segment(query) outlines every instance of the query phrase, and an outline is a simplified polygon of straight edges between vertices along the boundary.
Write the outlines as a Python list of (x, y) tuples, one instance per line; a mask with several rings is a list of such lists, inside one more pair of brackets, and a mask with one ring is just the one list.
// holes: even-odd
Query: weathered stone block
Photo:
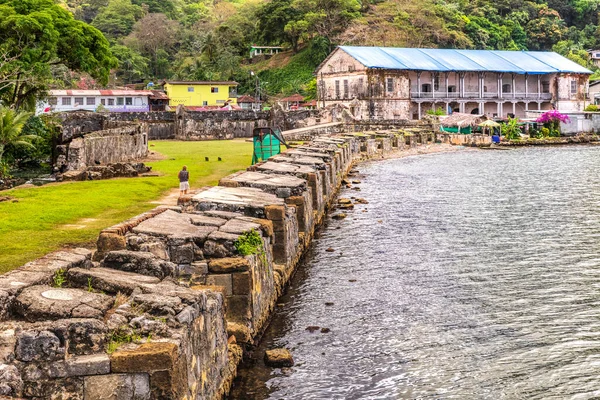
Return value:
[(146, 287), (160, 282), (161, 279), (151, 276), (105, 268), (95, 268), (89, 269), (73, 268), (68, 271), (67, 275), (68, 281), (81, 287), (87, 287), (88, 283), (96, 290), (100, 290), (109, 293), (116, 293), (120, 292), (125, 294), (129, 294), (137, 288)]
[(0, 364), (0, 395), (13, 397), (20, 396), (23, 388), (23, 383), (21, 377), (17, 368), (12, 365)]
[(182, 310), (184, 307), (180, 298), (173, 296), (164, 296), (157, 294), (139, 294), (133, 296), (132, 301), (140, 310), (155, 315), (167, 315), (169, 314), (174, 315)]
[(8, 292), (1, 290), (0, 291), (0, 321), (2, 321), (6, 320), (9, 316), (10, 310), (12, 306), (12, 304), (14, 300), (14, 296), (11, 296)]
[(250, 296), (244, 295), (233, 295), (227, 297), (227, 316), (228, 320), (231, 320), (236, 322), (245, 323), (249, 322), (252, 318), (252, 313), (250, 307)]
[(274, 206), (266, 206), (265, 208), (266, 218), (270, 220), (275, 221), (283, 220), (285, 217), (285, 206), (278, 206), (272, 205)]
[(95, 376), (89, 376), (84, 378), (84, 400), (150, 400), (150, 390), (149, 375), (144, 373), (138, 374), (114, 374)]
[(65, 355), (65, 349), (60, 340), (55, 334), (49, 331), (22, 331), (17, 334), (17, 341), (15, 351), (15, 355), (17, 360), (25, 362), (38, 361), (54, 361), (64, 359)]
[(179, 323), (189, 325), (191, 325), (194, 321), (200, 314), (198, 310), (193, 307), (189, 306), (185, 308), (176, 316), (176, 317)]
[(236, 240), (238, 239), (239, 235), (223, 232), (217, 231), (210, 234), (208, 238), (204, 244), (203, 252), (206, 256), (211, 257), (215, 257), (219, 258), (232, 256), (236, 254), (235, 245)]
[(101, 375), (110, 373), (110, 360), (107, 354), (102, 353), (89, 355), (71, 357), (65, 360), (48, 363), (31, 364), (24, 368), (23, 380), (28, 381), (42, 380), (77, 376), (96, 375)]
[(261, 225), (254, 218), (246, 217), (242, 217), (240, 218), (235, 218), (230, 220), (225, 224), (219, 228), (219, 232), (222, 232), (234, 234), (240, 234), (253, 230), (261, 231)]
[(103, 294), (89, 292), (77, 289), (54, 288), (43, 285), (41, 286), (33, 286), (23, 290), (21, 294), (15, 299), (15, 311), (27, 320), (32, 322), (40, 320), (70, 318), (72, 317), (79, 318), (102, 318), (107, 310), (113, 305), (113, 298)]
[(38, 399), (58, 399), (83, 400), (83, 378), (79, 377), (72, 377), (70, 378), (63, 378), (47, 380), (24, 381), (23, 395), (26, 397)]
[(224, 288), (225, 294), (227, 297), (232, 295), (232, 274), (219, 274), (217, 275), (208, 275), (206, 279), (207, 285), (219, 286)]
[(111, 251), (123, 250), (126, 249), (127, 244), (125, 236), (114, 233), (106, 232), (101, 232), (99, 236), (97, 241), (97, 245), (98, 253), (104, 254)]
[(46, 284), (50, 284), (53, 275), (49, 273), (30, 271), (25, 271), (18, 269), (9, 272), (0, 276), (0, 290), (1, 290), (9, 294), (9, 298), (18, 294), (24, 289), (33, 285)]
[(133, 233), (144, 234), (157, 237), (172, 237), (187, 238), (188, 241), (202, 242), (215, 228), (211, 226), (201, 226), (193, 225), (191, 219), (191, 215), (176, 212), (171, 210), (168, 210), (152, 218), (146, 220), (142, 222), (133, 229)]
[(195, 257), (194, 244), (192, 243), (187, 243), (182, 245), (176, 246), (170, 246), (169, 251), (170, 256), (170, 260), (174, 263), (179, 264), (189, 264), (193, 262)]
[(282, 367), (293, 367), (294, 363), (292, 356), (289, 350), (281, 348), (277, 348), (279, 349), (266, 350), (264, 360), (266, 365), (277, 368)]
[(228, 258), (211, 259), (208, 264), (209, 271), (213, 273), (227, 273), (243, 271), (247, 271), (250, 265), (249, 261), (245, 258), (237, 257), (226, 257)]
[(117, 373), (148, 372), (168, 370), (174, 366), (178, 356), (178, 346), (172, 343), (160, 342), (151, 342), (140, 345), (137, 349), (133, 350), (116, 351), (110, 356), (111, 362), (111, 371)]
[(83, 355), (97, 353), (104, 350), (106, 342), (107, 329), (103, 321), (96, 319), (84, 319), (79, 318), (75, 319), (67, 319), (55, 321), (47, 321), (43, 323), (33, 325), (38, 332), (46, 330), (55, 334), (67, 347), (67, 351), (69, 355)]
[(180, 265), (178, 267), (178, 276), (180, 280), (188, 280), (192, 284), (204, 284), (206, 276), (208, 273), (208, 263), (198, 261), (190, 264)]
[(123, 250), (119, 251), (112, 251), (107, 254), (103, 262), (104, 267), (156, 277), (162, 279), (166, 277), (175, 275), (176, 267), (173, 263), (167, 262), (159, 259), (151, 253), (143, 252), (137, 252)]
[(158, 242), (155, 242), (144, 243), (140, 245), (140, 251), (144, 252), (148, 252), (154, 254), (157, 258), (168, 261), (169, 259), (169, 252), (167, 251), (167, 247), (165, 243), (156, 241)]
[(13, 361), (15, 357), (16, 336), (16, 332), (14, 328), (15, 327), (7, 326), (0, 329), (0, 363), (9, 363)]
[(252, 343), (252, 333), (250, 329), (244, 324), (233, 322), (227, 321), (227, 334), (235, 337), (237, 342), (242, 343)]
[(150, 374), (150, 380), (151, 396), (154, 398), (168, 400), (180, 400), (184, 395), (184, 393), (188, 393), (188, 375), (187, 364), (185, 354), (181, 354), (175, 362), (169, 369), (161, 371), (155, 371)]
[(232, 274), (232, 290), (234, 295), (249, 295), (251, 291), (251, 281), (249, 272), (240, 272)]
[(219, 227), (223, 225), (227, 222), (227, 219), (217, 217), (213, 217), (206, 215), (192, 215), (190, 216), (192, 224), (202, 226), (210, 226)]

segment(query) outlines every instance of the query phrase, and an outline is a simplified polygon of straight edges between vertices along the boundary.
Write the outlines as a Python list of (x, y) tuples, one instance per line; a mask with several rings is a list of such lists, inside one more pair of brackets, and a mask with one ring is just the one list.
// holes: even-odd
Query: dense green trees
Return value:
[[(69, 15), (64, 9), (71, 11), (77, 19), (91, 24), (105, 35), (118, 62), (111, 61), (110, 67), (116, 67), (113, 75), (116, 85), (164, 79), (236, 79), (241, 83), (240, 90), (255, 90), (255, 82), (248, 72), (257, 70), (265, 88), (271, 94), (298, 90), (308, 93), (304, 89), (311, 79), (307, 71), (322, 61), (336, 44), (522, 50), (554, 50), (589, 68), (594, 68), (585, 50), (600, 47), (599, 0), (291, 0), (0, 0), (0, 6), (22, 4), (23, 11), (42, 4), (62, 19)], [(103, 84), (108, 73), (108, 68), (101, 68), (110, 57), (105, 41), (89, 39), (97, 45), (60, 40), (55, 56), (41, 57), (41, 65), (51, 65), (44, 73), (46, 77), (53, 74), (55, 82), (68, 86), (70, 69), (86, 70)], [(295, 63), (288, 68), (289, 58), (282, 57), (282, 62), (250, 64), (247, 57), (251, 44), (264, 45), (279, 45), (290, 49), (303, 64)], [(68, 34), (98, 37), (97, 31), (85, 31), (92, 28), (83, 24), (73, 29), (63, 29), (77, 21), (70, 20), (61, 26), (59, 36)], [(39, 35), (35, 33), (36, 25), (23, 23), (19, 29), (25, 29), (41, 43), (45, 43), (48, 30)], [(8, 62), (14, 63), (13, 54), (0, 54), (0, 72)], [(0, 10), (0, 24), (11, 14)], [(62, 51), (63, 43), (75, 50), (68, 54)], [(296, 71), (298, 75), (286, 77), (288, 71)], [(37, 20), (39, 30), (46, 21)], [(79, 50), (87, 48), (93, 57)], [(54, 35), (50, 35), (49, 42), (56, 43)], [(0, 40), (7, 35), (0, 31)], [(76, 60), (85, 60), (78, 66)], [(3, 84), (0, 79), (0, 95)]]
[(53, 68), (62, 65), (71, 70), (87, 72), (101, 83), (108, 82), (110, 69), (116, 65), (116, 61), (111, 54), (108, 43), (100, 31), (74, 18), (70, 12), (57, 5), (51, 0), (0, 0), (0, 102), (17, 109), (26, 107), (32, 110), (36, 100), (45, 90), (52, 79)]

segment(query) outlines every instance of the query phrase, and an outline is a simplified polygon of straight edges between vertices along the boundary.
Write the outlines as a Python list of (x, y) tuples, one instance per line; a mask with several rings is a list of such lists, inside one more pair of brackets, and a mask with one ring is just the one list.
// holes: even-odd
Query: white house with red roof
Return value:
[(106, 111), (113, 112), (146, 112), (150, 111), (150, 104), (149, 97), (153, 95), (152, 91), (138, 90), (50, 90), (47, 100), (42, 104), (39, 110), (39, 113), (73, 111), (96, 111), (101, 105)]

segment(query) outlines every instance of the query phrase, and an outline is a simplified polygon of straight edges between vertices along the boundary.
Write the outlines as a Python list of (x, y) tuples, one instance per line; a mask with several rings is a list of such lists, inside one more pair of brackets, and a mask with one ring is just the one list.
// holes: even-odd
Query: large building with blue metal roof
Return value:
[(340, 46), (332, 52), (317, 70), (319, 105), (342, 104), (347, 105), (358, 119), (419, 119), (430, 109), (441, 108), (449, 112), (454, 111), (486, 115), (490, 117), (525, 116), (528, 110), (545, 110), (554, 108), (564, 111), (582, 111), (589, 102), (586, 96), (589, 75), (593, 72), (554, 52), (434, 49)]

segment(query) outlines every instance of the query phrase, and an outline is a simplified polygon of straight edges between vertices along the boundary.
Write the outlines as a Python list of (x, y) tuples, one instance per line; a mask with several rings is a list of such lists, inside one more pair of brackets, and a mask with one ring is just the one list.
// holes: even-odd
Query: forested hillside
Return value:
[[(110, 84), (146, 83), (163, 79), (192, 80), (235, 80), (241, 83), (240, 92), (254, 93), (256, 81), (249, 71), (257, 71), (262, 92), (272, 95), (300, 92), (308, 96), (314, 95), (315, 84), (311, 72), (337, 44), (452, 48), (554, 50), (592, 69), (586, 50), (599, 47), (599, 0), (353, 0), (53, 0), (59, 5), (73, 14), (75, 18), (96, 28), (105, 35), (118, 65), (110, 77)], [(70, 67), (60, 63), (52, 66), (53, 86), (66, 87), (76, 84), (80, 87), (91, 87), (103, 84), (74, 73)], [(284, 46), (289, 50), (270, 60), (249, 62), (250, 44)], [(0, 6), (11, 0), (0, 0)], [(23, 4), (38, 0), (23, 0)]]

